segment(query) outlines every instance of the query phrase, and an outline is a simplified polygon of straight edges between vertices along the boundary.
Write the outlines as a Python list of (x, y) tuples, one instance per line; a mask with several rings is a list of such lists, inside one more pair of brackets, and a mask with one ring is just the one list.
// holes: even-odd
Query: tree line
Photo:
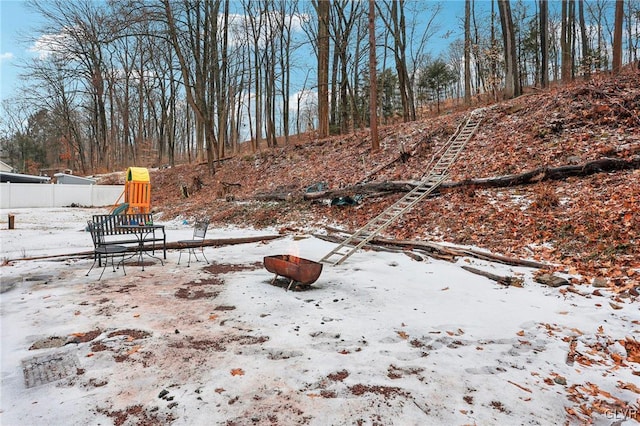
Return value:
[(206, 161), (213, 173), (216, 161), (234, 154), (289, 144), (292, 136), (312, 132), (312, 138), (344, 133), (388, 123), (416, 120), (427, 112), (439, 112), (443, 101), (471, 104), (519, 96), (526, 87), (544, 88), (603, 71), (619, 71), (623, 63), (637, 63), (640, 34), (640, 2), (636, 0), (483, 1), (466, 0), (458, 18), (443, 23), (447, 3), (416, 0), (390, 0), (362, 2), (342, 0), (116, 0), (97, 2), (90, 0), (29, 0), (28, 5), (42, 18), (36, 41), (41, 54), (23, 66), (23, 89), (17, 97), (3, 104), (0, 140), (4, 158), (22, 172), (36, 173), (43, 168), (61, 167), (85, 174), (124, 168), (131, 165), (157, 166)]

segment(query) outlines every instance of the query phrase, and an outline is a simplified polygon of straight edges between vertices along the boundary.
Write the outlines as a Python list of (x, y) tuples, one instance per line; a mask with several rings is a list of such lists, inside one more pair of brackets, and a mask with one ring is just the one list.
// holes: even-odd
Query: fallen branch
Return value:
[[(457, 182), (443, 182), (439, 188), (456, 188), (465, 186), (486, 187), (506, 187), (530, 184), (552, 180), (561, 180), (574, 176), (587, 176), (598, 173), (636, 169), (640, 168), (640, 156), (635, 156), (629, 160), (606, 157), (576, 165), (567, 165), (556, 167), (540, 167), (533, 170), (521, 173), (495, 177), (468, 179)], [(303, 194), (287, 193), (288, 199), (295, 198), (302, 198), (309, 200), (332, 198), (356, 194), (361, 194), (365, 196), (376, 196), (397, 193), (408, 192), (421, 183), (417, 181), (390, 181), (360, 184), (344, 188)], [(260, 194), (256, 198), (277, 200), (282, 199), (281, 194)], [(437, 189), (431, 196), (439, 195)]]
[(290, 201), (296, 199), (313, 200), (334, 198), (356, 194), (360, 194), (368, 196), (385, 195), (389, 193), (408, 192), (416, 186), (416, 182), (404, 182), (392, 181), (390, 182), (379, 182), (360, 184), (340, 189), (320, 191), (302, 194), (300, 191), (275, 191), (270, 193), (256, 194), (254, 198), (263, 201)]
[(551, 269), (550, 265), (531, 260), (519, 259), (493, 253), (485, 252), (473, 249), (462, 248), (461, 250), (467, 255), (480, 259), (484, 260), (493, 261), (513, 266), (520, 266), (533, 268), (540, 269)]
[[(367, 249), (378, 252), (406, 253), (406, 251), (401, 248), (397, 247), (384, 247), (379, 245), (371, 244), (366, 245)], [(340, 243), (344, 240), (336, 236), (332, 236), (316, 234), (311, 234), (316, 238), (326, 241), (334, 243)]]
[(574, 176), (586, 176), (598, 173), (634, 169), (640, 168), (640, 157), (629, 160), (611, 158), (603, 158), (577, 165), (568, 165), (550, 168), (548, 167), (542, 167), (523, 173), (490, 178), (473, 179), (469, 179), (459, 182), (442, 184), (441, 186), (445, 188), (453, 188), (461, 186), (492, 187), (504, 187), (536, 183), (551, 180), (562, 180)]
[(522, 287), (522, 279), (516, 277), (504, 276), (500, 276), (468, 266), (462, 266), (462, 268), (472, 273), (486, 277), (501, 284), (501, 285), (518, 287)]
[[(202, 246), (207, 247), (214, 247), (268, 241), (284, 237), (282, 235), (267, 235), (263, 236), (216, 239), (208, 239), (203, 241)], [(59, 260), (63, 260), (75, 257), (89, 257), (94, 255), (94, 250), (80, 252), (54, 255), (37, 256), (25, 258), (10, 259), (6, 262), (63, 258)], [(166, 244), (166, 249), (173, 249), (196, 248), (200, 247), (201, 243), (193, 244), (189, 244), (174, 242), (170, 242)], [(127, 248), (127, 252), (137, 252), (138, 246), (132, 246)], [(145, 251), (149, 251), (153, 250), (153, 246), (149, 245), (144, 246)], [(156, 245), (155, 250), (161, 250), (161, 246)]]
[(518, 384), (510, 380), (507, 380), (507, 382), (519, 388), (524, 391), (529, 392), (527, 393), (532, 393), (531, 389), (528, 388)]
[[(385, 239), (380, 237), (376, 237), (371, 240), (371, 243), (386, 246), (394, 246), (406, 249), (418, 249), (423, 252), (434, 258), (450, 261), (455, 261), (456, 257), (468, 256), (483, 260), (491, 261), (513, 266), (520, 266), (541, 269), (551, 269), (550, 265), (531, 260), (519, 259), (498, 254), (463, 247), (447, 245), (447, 246), (427, 241), (403, 240)], [(331, 227), (326, 227), (327, 230), (352, 235), (353, 232), (343, 230)], [(342, 242), (345, 238), (332, 237), (332, 242)]]

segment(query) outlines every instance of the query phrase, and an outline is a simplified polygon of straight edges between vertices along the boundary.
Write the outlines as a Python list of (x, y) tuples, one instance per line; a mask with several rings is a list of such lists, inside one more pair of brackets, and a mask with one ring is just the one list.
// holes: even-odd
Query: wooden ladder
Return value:
[(321, 259), (320, 262), (338, 265), (342, 263), (354, 253), (374, 238), (378, 234), (434, 191), (448, 176), (447, 172), (464, 148), (467, 143), (474, 135), (482, 120), (481, 110), (475, 110), (470, 115), (464, 125), (460, 125), (456, 131), (439, 152), (435, 154), (427, 170), (429, 171), (419, 184), (403, 197), (386, 209), (380, 214), (342, 242)]

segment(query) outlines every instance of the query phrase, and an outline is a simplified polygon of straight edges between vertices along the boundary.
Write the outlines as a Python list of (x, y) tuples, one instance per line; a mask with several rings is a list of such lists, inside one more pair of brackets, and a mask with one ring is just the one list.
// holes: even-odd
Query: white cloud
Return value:
[(13, 53), (11, 52), (0, 53), (0, 62), (10, 61), (15, 57)]
[(50, 55), (56, 53), (64, 52), (66, 47), (70, 42), (70, 36), (68, 30), (58, 34), (45, 34), (38, 38), (29, 49), (29, 51), (33, 52), (41, 59), (45, 59)]

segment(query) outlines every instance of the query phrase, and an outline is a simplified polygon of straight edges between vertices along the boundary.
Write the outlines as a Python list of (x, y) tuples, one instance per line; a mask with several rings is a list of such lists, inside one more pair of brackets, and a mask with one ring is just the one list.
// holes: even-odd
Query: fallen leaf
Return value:
[(128, 354), (126, 355), (131, 355), (137, 352), (141, 349), (141, 345), (136, 345), (126, 353)]
[(234, 376), (241, 376), (245, 374), (243, 370), (240, 368), (236, 368), (231, 370), (231, 375)]
[(516, 333), (518, 336), (522, 336), (521, 337), (525, 335), (525, 334), (524, 330), (521, 330)]
[(409, 336), (406, 332), (402, 331), (397, 331), (397, 334), (403, 339), (407, 339)]
[(212, 314), (209, 316), (209, 320), (216, 320), (218, 317), (218, 315), (214, 314)]
[(632, 338), (629, 337), (625, 340), (620, 341), (621, 345), (624, 346), (627, 352), (627, 359), (629, 362), (640, 363), (640, 343)]
[(618, 381), (618, 386), (619, 388), (629, 390), (635, 393), (640, 394), (640, 387), (636, 386), (635, 384), (629, 383), (625, 383), (621, 381)]

